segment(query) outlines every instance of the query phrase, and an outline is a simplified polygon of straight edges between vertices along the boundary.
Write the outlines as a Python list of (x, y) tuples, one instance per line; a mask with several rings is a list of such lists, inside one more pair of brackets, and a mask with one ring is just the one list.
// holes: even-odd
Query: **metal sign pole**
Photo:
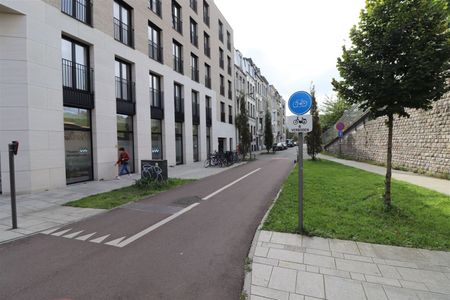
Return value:
[(13, 229), (17, 229), (17, 218), (16, 203), (15, 176), (14, 155), (14, 146), (13, 144), (9, 144), (9, 160), (10, 180), (10, 188), (11, 200), (12, 220), (12, 227)]
[(299, 233), (303, 233), (304, 232), (303, 221), (303, 134), (301, 131), (299, 134), (298, 156), (298, 215)]

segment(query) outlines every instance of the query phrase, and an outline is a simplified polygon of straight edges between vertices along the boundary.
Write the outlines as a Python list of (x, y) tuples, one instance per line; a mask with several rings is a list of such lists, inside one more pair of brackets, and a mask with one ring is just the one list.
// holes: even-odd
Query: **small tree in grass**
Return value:
[(268, 110), (266, 108), (265, 116), (265, 120), (264, 137), (264, 141), (266, 148), (267, 152), (269, 152), (272, 147), (273, 143), (273, 139), (272, 126), (271, 116)]
[(244, 95), (239, 96), (239, 104), (240, 108), (239, 110), (239, 114), (236, 118), (235, 122), (239, 133), (240, 148), (240, 152), (241, 152), (244, 158), (249, 151), (250, 147), (251, 140), (251, 136), (248, 123), (249, 122), (247, 110), (246, 105), (246, 101)]
[(449, 75), (450, 63), (450, 40), (448, 0), (366, 0), (366, 9), (361, 12), (359, 24), (351, 29), (350, 35), (353, 45), (348, 49), (343, 46), (343, 54), (337, 64), (342, 80), (338, 81), (333, 78), (333, 85), (338, 94), (353, 104), (358, 103), (361, 109), (368, 110), (374, 118), (383, 116), (387, 117), (386, 124), (388, 128), (387, 155), (384, 201), (386, 208), (391, 207), (391, 190), (392, 144), (394, 116), (409, 117), (407, 109), (430, 109), (433, 102), (441, 98), (448, 89), (447, 79)]
[(319, 117), (319, 113), (316, 100), (315, 93), (315, 89), (312, 85), (310, 92), (312, 99), (312, 104), (311, 111), (313, 126), (312, 131), (307, 134), (305, 139), (307, 146), (307, 153), (312, 157), (312, 161), (316, 159), (316, 155), (322, 151), (321, 140), (321, 129)]

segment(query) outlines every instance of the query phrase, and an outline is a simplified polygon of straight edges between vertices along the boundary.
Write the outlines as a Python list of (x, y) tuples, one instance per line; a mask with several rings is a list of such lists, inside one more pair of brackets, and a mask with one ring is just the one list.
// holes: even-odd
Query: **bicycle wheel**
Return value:
[(211, 165), (211, 160), (210, 159), (206, 159), (204, 162), (204, 167), (207, 168)]

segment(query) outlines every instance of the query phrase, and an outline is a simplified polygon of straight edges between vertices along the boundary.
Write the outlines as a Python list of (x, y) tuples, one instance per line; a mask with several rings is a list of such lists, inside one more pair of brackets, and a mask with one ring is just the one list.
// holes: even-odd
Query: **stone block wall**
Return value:
[[(410, 118), (396, 118), (394, 122), (393, 147), (393, 167), (450, 179), (450, 94), (447, 94), (444, 98), (436, 102), (431, 110), (427, 111), (417, 110), (409, 110)], [(350, 159), (372, 161), (382, 164), (386, 164), (387, 142), (388, 129), (385, 125), (386, 118), (379, 118), (372, 120), (365, 118), (354, 124), (357, 125), (345, 132), (341, 144), (341, 152), (342, 156)], [(337, 155), (339, 154), (339, 141), (335, 141), (327, 146), (326, 150)]]

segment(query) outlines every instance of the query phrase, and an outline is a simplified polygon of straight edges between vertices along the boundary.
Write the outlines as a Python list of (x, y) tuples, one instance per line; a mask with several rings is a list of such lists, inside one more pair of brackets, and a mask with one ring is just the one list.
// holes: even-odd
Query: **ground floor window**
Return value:
[(210, 154), (211, 152), (211, 127), (207, 127), (206, 130), (206, 146), (207, 154)]
[(157, 160), (162, 160), (163, 158), (163, 151), (162, 130), (162, 120), (155, 119), (151, 119), (151, 128), (152, 150), (152, 159)]
[(176, 148), (176, 164), (183, 164), (183, 123), (177, 122), (175, 124)]
[(93, 179), (92, 144), (91, 121), (90, 110), (70, 107), (64, 107), (64, 126), (65, 148), (66, 180), (67, 184), (81, 182), (91, 180)]
[(218, 138), (218, 152), (223, 153), (225, 151), (226, 147), (226, 138)]
[(134, 173), (134, 149), (133, 126), (133, 117), (128, 115), (117, 114), (117, 129), (118, 145), (118, 149), (123, 147), (127, 152), (129, 156), (129, 161), (128, 166), (130, 173)]
[(193, 158), (194, 162), (200, 161), (199, 160), (199, 146), (198, 129), (198, 125), (193, 125)]

